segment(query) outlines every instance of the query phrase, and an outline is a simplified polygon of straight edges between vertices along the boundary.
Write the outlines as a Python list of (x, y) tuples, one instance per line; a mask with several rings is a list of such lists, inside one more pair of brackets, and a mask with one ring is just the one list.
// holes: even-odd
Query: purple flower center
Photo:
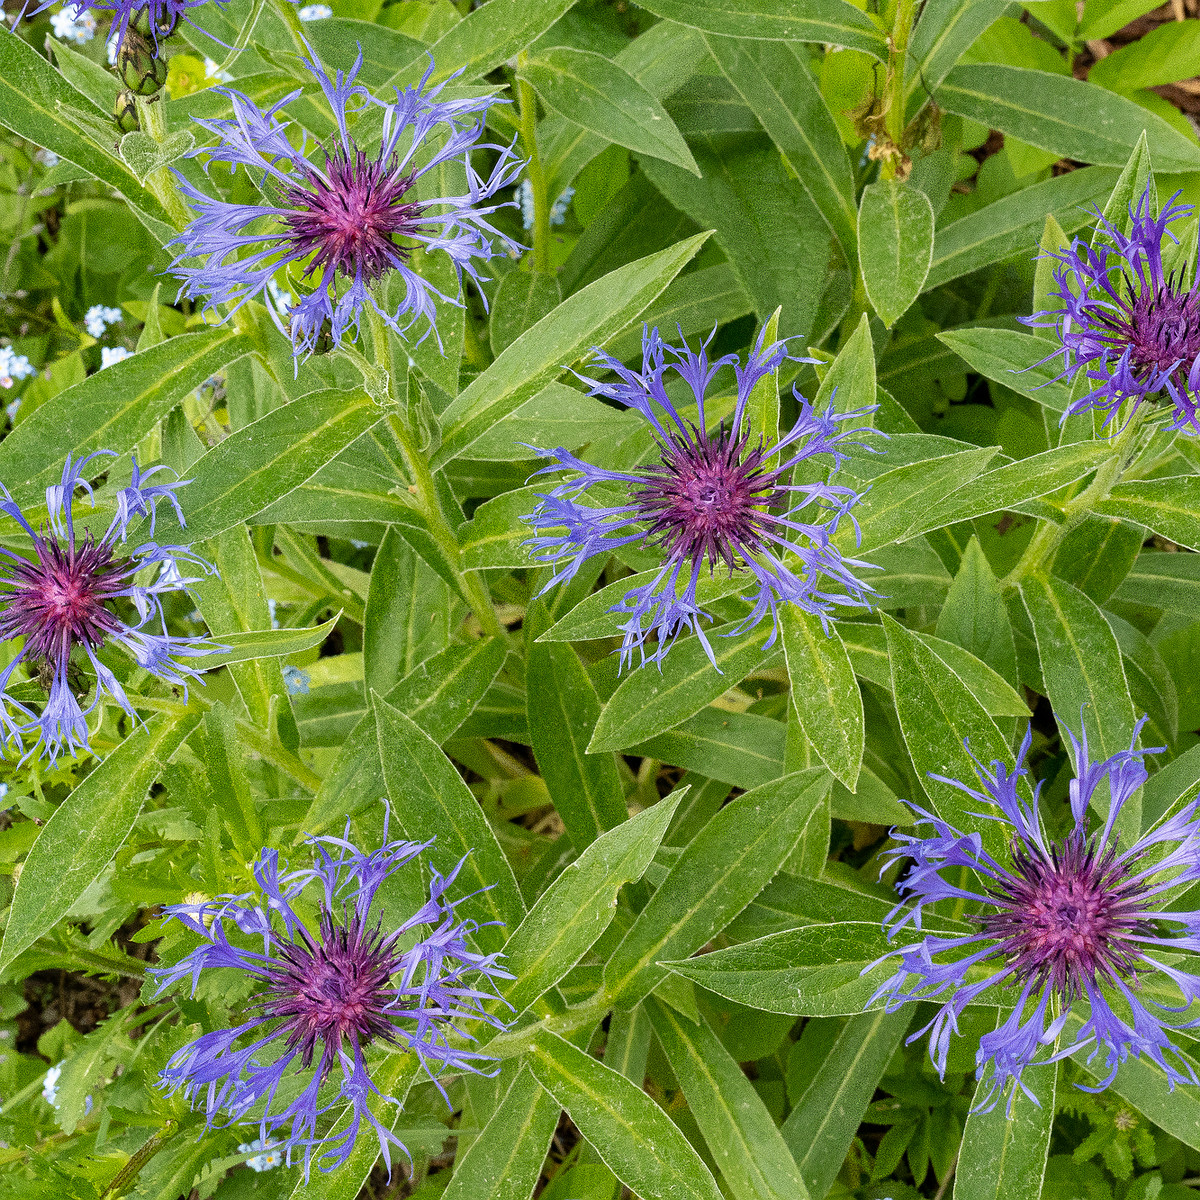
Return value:
[(1084, 978), (1093, 984), (1108, 983), (1135, 975), (1142, 956), (1135, 943), (1125, 940), (1129, 936), (1152, 936), (1155, 931), (1135, 886), (1130, 886), (1128, 864), (1118, 863), (1118, 848), (1112, 843), (1099, 853), (1096, 841), (1075, 830), (1058, 846), (1052, 846), (1048, 857), (1015, 841), (1012, 850), (1014, 871), (1003, 886), (989, 890), (997, 909), (977, 918), (985, 934), (1001, 940), (999, 952), (1006, 955), (1021, 984), (1034, 977), (1038, 990), (1050, 986), (1068, 1003), (1080, 996)]
[(53, 534), (35, 539), (36, 561), (32, 562), (15, 556), (7, 566), (8, 574), (0, 580), (0, 588), (6, 589), (5, 610), (0, 615), (0, 638), (26, 637), (26, 655), (58, 664), (66, 660), (74, 646), (97, 647), (122, 628), (116, 617), (103, 605), (125, 591), (130, 559), (115, 559), (109, 546), (86, 537), (80, 545), (62, 546)]
[(1088, 304), (1083, 310), (1100, 330), (1100, 340), (1108, 344), (1119, 356), (1128, 348), (1135, 377), (1148, 385), (1164, 371), (1172, 372), (1177, 383), (1186, 388), (1189, 370), (1200, 353), (1200, 300), (1195, 291), (1181, 291), (1172, 276), (1155, 288), (1148, 285), (1135, 293), (1132, 283), (1127, 280), (1130, 298), (1122, 301), (1118, 311), (1107, 305)]
[(349, 916), (344, 924), (335, 924), (329, 913), (323, 913), (319, 940), (315, 940), (301, 927), (296, 941), (281, 943), (278, 948), (280, 963), (271, 967), (262, 1006), (265, 1016), (283, 1020), (288, 1050), (299, 1051), (305, 1068), (311, 1065), (318, 1045), (323, 1047), (320, 1068), (322, 1078), (332, 1070), (345, 1037), (355, 1046), (363, 1046), (378, 1036), (394, 1042), (394, 1032), (388, 1016), (394, 1004), (396, 990), (388, 985), (398, 962), (393, 952), (396, 935), (382, 937), (378, 926), (370, 931), (357, 916)]
[(421, 204), (402, 199), (416, 178), (416, 171), (397, 177), (395, 154), (386, 160), (372, 159), (356, 147), (352, 155), (337, 145), (330, 156), (327, 152), (324, 176), (308, 167), (303, 184), (287, 186), (279, 206), (290, 210), (282, 216), (290, 231), (289, 240), (300, 252), (316, 254), (306, 273), (333, 269), (369, 283), (394, 268), (397, 258), (407, 262), (412, 250), (396, 243), (395, 236), (420, 232)]
[(697, 565), (707, 553), (711, 565), (722, 560), (732, 573), (746, 553), (762, 547), (768, 530), (776, 521), (767, 510), (787, 497), (778, 484), (781, 471), (763, 466), (763, 442), (746, 453), (749, 430), (736, 440), (722, 424), (715, 435), (701, 434), (693, 425), (691, 439), (674, 433), (668, 445), (660, 442), (661, 461), (643, 469), (650, 482), (634, 491), (634, 498), (650, 527), (650, 537), (662, 544), (671, 557), (688, 558)]

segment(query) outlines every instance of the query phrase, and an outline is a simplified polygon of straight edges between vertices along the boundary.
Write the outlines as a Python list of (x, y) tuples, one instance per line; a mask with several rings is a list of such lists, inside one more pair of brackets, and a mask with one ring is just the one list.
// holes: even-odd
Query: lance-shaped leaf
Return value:
[(706, 1166), (668, 1115), (641, 1088), (570, 1043), (549, 1032), (540, 1031), (531, 1047), (527, 1063), (540, 1084), (553, 1095), (583, 1135), (621, 1182), (644, 1200), (721, 1200), (721, 1193)]
[(1022, 1076), (1022, 1082), (1036, 1096), (1037, 1104), (1018, 1087), (1012, 1095), (1011, 1106), (1003, 1098), (988, 1111), (972, 1111), (967, 1117), (954, 1185), (954, 1200), (1040, 1200), (1055, 1111), (1057, 1064), (1033, 1067)]
[(178, 526), (173, 513), (160, 514), (155, 536), (161, 541), (210, 539), (242, 522), (305, 482), (381, 418), (380, 409), (362, 389), (315, 392), (274, 410), (230, 435), (202, 456), (189, 471), (190, 482), (186, 492), (186, 534)]
[(455, 1160), (453, 1177), (443, 1194), (444, 1200), (513, 1200), (530, 1196), (537, 1184), (549, 1144), (561, 1114), (561, 1106), (538, 1082), (527, 1068), (522, 1068), (476, 1138), (463, 1155)]
[(1172, 541), (1194, 550), (1200, 549), (1200, 476), (1185, 475), (1120, 483), (1113, 487), (1107, 498), (1095, 504), (1094, 512), (1122, 518), (1147, 527)]
[(637, 318), (697, 252), (709, 235), (703, 232), (666, 249), (623, 266), (577, 292), (517, 339), (447, 407), (441, 417), (442, 441), (432, 463), (439, 467), (464, 452), (493, 425), (540, 391), (570, 363), (585, 355), (595, 345), (601, 345)]
[(681, 1085), (688, 1105), (735, 1200), (807, 1200), (810, 1192), (770, 1113), (743, 1070), (705, 1021), (693, 1025), (669, 1007), (652, 997), (645, 1003), (655, 1032)]
[(664, 660), (661, 672), (653, 668), (636, 670), (627, 675), (603, 709), (588, 749), (592, 752), (625, 748), (676, 726), (720, 696), (766, 660), (771, 651), (762, 647), (767, 635), (760, 627), (738, 636), (728, 636), (735, 624), (706, 630), (718, 670), (714, 670), (702, 644), (695, 636), (678, 643)]
[(540, 898), (505, 944), (506, 966), (516, 977), (501, 993), (518, 1015), (566, 974), (603, 933), (615, 914), (617, 893), (623, 885), (640, 879), (652, 860), (676, 808), (687, 789), (682, 789), (598, 838), (557, 879)]
[[(445, 875), (467, 856), (457, 881), (463, 893), (476, 892), (460, 904), (459, 911), (481, 922), (499, 922), (512, 930), (524, 916), (524, 905), (510, 866), (476, 798), (440, 748), (406, 716), (373, 693), (382, 772), (393, 811), (407, 835), (414, 839), (437, 838), (427, 853), (429, 862)], [(481, 928), (474, 937), (487, 950), (498, 949), (505, 936), (494, 927)]]
[[(1037, 401), (1058, 414), (1064, 412), (1070, 401), (1070, 387), (1057, 379), (1062, 370), (1061, 354), (1046, 362), (1041, 362), (1052, 350), (1045, 337), (1006, 329), (980, 327), (947, 330), (936, 335), (975, 370), (1008, 388)], [(1044, 307), (1035, 303), (1034, 310)], [(1042, 269), (1044, 262), (1039, 262), (1038, 269)]]
[(532, 85), (547, 107), (582, 127), (626, 148), (671, 162), (698, 175), (699, 170), (681, 134), (660, 102), (622, 67), (600, 53), (564, 46), (557, 46), (540, 52), (519, 67), (518, 76)]
[(0, 971), (63, 918), (113, 858), (130, 833), (150, 787), (169, 758), (198, 725), (202, 714), (189, 712), (179, 717), (157, 716), (131, 734), (57, 807), (31, 848), (15, 891), (0, 951)]
[(75, 459), (102, 448), (124, 454), (135, 447), (145, 434), (177, 404), (219, 370), (251, 351), (250, 340), (225, 327), (178, 336), (100, 371), (46, 401), (0, 443), (0, 475), (19, 503), (39, 498), (46, 487), (60, 482), (64, 457), (69, 452)]
[(783, 41), (827, 43), (861, 51), (886, 61), (887, 43), (879, 29), (865, 13), (842, 0), (648, 0), (642, 6), (660, 17), (710, 33), (729, 36)]
[(872, 306), (888, 328), (909, 309), (923, 288), (932, 260), (934, 240), (934, 214), (929, 198), (919, 189), (909, 184), (890, 180), (869, 185), (864, 189), (858, 213), (858, 243), (863, 282)]
[(281, 657), (302, 652), (322, 644), (332, 631), (340, 617), (339, 613), (322, 624), (314, 627), (270, 629), (227, 633), (215, 639), (225, 648), (211, 653), (200, 661), (206, 671), (222, 666), (264, 658)]
[(685, 849), (604, 967), (606, 993), (621, 1007), (631, 1007), (661, 981), (667, 971), (658, 961), (692, 954), (718, 932), (758, 894), (787, 859), (814, 808), (820, 803), (829, 788), (829, 776), (822, 770), (795, 773), (737, 797), (719, 811)]
[(783, 643), (793, 703), (806, 737), (824, 763), (849, 790), (855, 791), (862, 760), (865, 733), (862, 698), (847, 651), (835, 626), (826, 634), (819, 619), (789, 604), (781, 616)]

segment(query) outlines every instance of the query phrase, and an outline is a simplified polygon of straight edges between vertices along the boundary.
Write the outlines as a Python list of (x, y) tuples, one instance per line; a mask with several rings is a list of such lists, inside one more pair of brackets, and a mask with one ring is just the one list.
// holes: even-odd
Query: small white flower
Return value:
[(58, 155), (49, 149), (41, 148), (34, 155), (35, 159), (48, 169), (57, 166), (60, 160)]
[(322, 3), (312, 3), (299, 8), (297, 15), (301, 21), (310, 21), (330, 18), (334, 15), (331, 7)]
[(277, 616), (277, 601), (273, 598), (268, 598), (267, 602), (272, 629), (277, 629), (281, 627)]
[(107, 60), (110, 66), (115, 66), (117, 54), (119, 47), (119, 37), (115, 36), (110, 36), (106, 44), (106, 54)]
[(23, 379), (35, 374), (36, 370), (30, 363), (26, 356), (16, 354), (10, 346), (0, 346), (0, 387), (11, 388), (17, 380)]
[(567, 187), (553, 204), (549, 216), (549, 224), (554, 225), (564, 225), (566, 211), (575, 192), (574, 187)]
[(59, 1108), (58, 1093), (58, 1082), (62, 1072), (61, 1063), (51, 1067), (46, 1073), (42, 1090), (42, 1098), (54, 1108)]
[(101, 305), (94, 305), (86, 312), (84, 320), (85, 327), (90, 336), (97, 338), (102, 337), (108, 327), (123, 320), (123, 314), (120, 308)]
[(133, 356), (127, 348), (120, 346), (115, 347), (102, 347), (101, 352), (101, 370), (129, 358)]
[(265, 1143), (260, 1139), (255, 1139), (252, 1143), (240, 1144), (238, 1148), (240, 1153), (249, 1153), (254, 1150), (262, 1152), (247, 1160), (246, 1165), (256, 1172), (263, 1172), (281, 1166), (283, 1162), (283, 1157), (275, 1143)]
[(68, 7), (52, 15), (51, 20), (54, 35), (63, 40), (72, 41), (80, 45), (87, 43), (95, 36), (97, 25), (94, 15), (86, 8), (82, 6), (71, 12)]
[(311, 677), (309, 673), (292, 665), (286, 665), (281, 669), (286, 689), (289, 695), (309, 694), (310, 689)]
[(222, 82), (231, 82), (233, 78), (231, 73), (221, 69), (218, 63), (211, 58), (207, 57), (204, 60), (205, 73), (208, 77), (217, 79)]
[(281, 317), (285, 317), (295, 301), (292, 294), (279, 286), (275, 279), (271, 278), (268, 282), (267, 288), (269, 295)]

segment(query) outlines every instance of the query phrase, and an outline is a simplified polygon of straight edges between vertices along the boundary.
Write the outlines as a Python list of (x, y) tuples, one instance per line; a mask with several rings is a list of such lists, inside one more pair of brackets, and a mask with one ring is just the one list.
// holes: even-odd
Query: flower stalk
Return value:
[[(541, 163), (536, 140), (537, 112), (535, 91), (526, 80), (518, 77), (516, 84), (520, 116), (521, 143), (527, 159), (526, 170), (532, 191), (534, 211), (533, 238), (533, 268), (536, 273), (549, 274), (550, 202), (546, 177)], [(519, 61), (523, 64), (524, 54)]]

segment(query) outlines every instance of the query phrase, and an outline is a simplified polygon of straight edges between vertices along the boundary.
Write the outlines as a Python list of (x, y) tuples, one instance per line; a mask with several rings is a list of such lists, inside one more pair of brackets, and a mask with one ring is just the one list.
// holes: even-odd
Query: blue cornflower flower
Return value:
[[(44, 753), (53, 761), (64, 750), (72, 752), (88, 747), (87, 717), (106, 694), (133, 718), (134, 710), (114, 672), (97, 657), (104, 644), (116, 643), (143, 668), (169, 684), (182, 685), (199, 674), (176, 660), (203, 655), (219, 648), (207, 639), (168, 635), (160, 597), (197, 581), (180, 575), (179, 564), (186, 561), (209, 573), (213, 569), (185, 546), (146, 542), (117, 554), (134, 517), (149, 517), (152, 536), (157, 502), (165, 499), (184, 523), (174, 490), (187, 481), (151, 484), (146, 481), (166, 467), (142, 472), (134, 461), (132, 481), (117, 494), (116, 510), (106, 531), (98, 539), (88, 530), (77, 532), (73, 507), (76, 487), (93, 494), (84, 472), (93, 459), (112, 451), (98, 451), (75, 463), (68, 455), (60, 483), (45, 489), (50, 529), (35, 533), (5, 486), (0, 483), (0, 511), (15, 519), (31, 538), (33, 553), (28, 559), (3, 546), (0, 550), (0, 640), (24, 638), (22, 647), (0, 673), (0, 747), (12, 744), (23, 751), (23, 735), (39, 732)], [(4, 693), (19, 662), (38, 672), (49, 693), (40, 715)], [(85, 710), (75, 694), (83, 682), (71, 654), (78, 648), (90, 663), (95, 676), (95, 695)], [(131, 602), (138, 616), (130, 626), (109, 605), (120, 598)], [(134, 583), (140, 571), (158, 565), (154, 582)], [(147, 625), (156, 616), (163, 631), (155, 634)]]
[(1146, 399), (1164, 391), (1176, 410), (1171, 429), (1200, 433), (1197, 402), (1200, 372), (1200, 280), (1184, 266), (1169, 273), (1164, 268), (1162, 250), (1164, 236), (1176, 241), (1168, 226), (1195, 211), (1191, 205), (1174, 203), (1177, 192), (1155, 218), (1150, 215), (1151, 191), (1151, 184), (1130, 212), (1132, 230), (1128, 236), (1098, 212), (1097, 234), (1103, 233), (1113, 245), (1075, 238), (1069, 249), (1048, 255), (1062, 264), (1053, 271), (1061, 308), (1044, 310), (1022, 320), (1029, 325), (1055, 328), (1062, 346), (1042, 362), (1062, 355), (1063, 371), (1059, 378), (1073, 378), (1081, 371), (1098, 386), (1070, 406), (1064, 416), (1096, 409), (1106, 414), (1105, 425), (1127, 399), (1133, 401), (1134, 411)]
[[(778, 606), (789, 601), (826, 621), (835, 604), (869, 608), (873, 590), (850, 573), (871, 564), (843, 557), (830, 538), (861, 497), (853, 488), (824, 482), (793, 483), (789, 474), (796, 465), (820, 453), (832, 456), (835, 468), (846, 458), (839, 444), (856, 430), (839, 430), (839, 424), (874, 410), (837, 413), (831, 405), (821, 413), (795, 391), (801, 413), (790, 431), (771, 447), (755, 442), (745, 410), (755, 384), (788, 357), (784, 341), (765, 346), (762, 333), (744, 365), (733, 353), (710, 362), (706, 342), (699, 351), (667, 345), (656, 328), (643, 331), (643, 370), (638, 374), (597, 348), (596, 361), (617, 376), (603, 383), (580, 375), (593, 394), (637, 410), (650, 423), (656, 438), (658, 461), (631, 471), (613, 471), (585, 461), (563, 448), (533, 450), (553, 461), (535, 475), (567, 469), (580, 475), (539, 496), (538, 506), (524, 518), (543, 534), (528, 541), (541, 560), (558, 564), (545, 589), (572, 578), (586, 559), (634, 542), (658, 544), (665, 561), (653, 580), (630, 591), (612, 611), (624, 613), (621, 667), (631, 663), (634, 653), (659, 664), (682, 631), (695, 630), (715, 667), (715, 657), (699, 621), (710, 616), (697, 603), (696, 586), (705, 563), (745, 576), (755, 589), (753, 610), (733, 632), (742, 633), (770, 614), (772, 627), (766, 646), (776, 639)], [(705, 395), (719, 368), (732, 365), (736, 380), (736, 403), (731, 420), (710, 431), (705, 415)], [(680, 415), (665, 390), (669, 370), (690, 386), (699, 410), (696, 424)], [(619, 484), (625, 503), (593, 509), (576, 499), (594, 484)], [(845, 589), (843, 594), (822, 590), (822, 576)], [(810, 505), (817, 509), (808, 523), (796, 519)], [(649, 653), (645, 645), (653, 633), (658, 643)]]
[[(924, 905), (948, 899), (969, 904), (968, 917), (980, 932), (958, 936), (931, 934), (884, 957), (900, 956), (900, 966), (867, 1003), (886, 997), (889, 1012), (910, 1001), (949, 995), (932, 1021), (907, 1040), (913, 1041), (928, 1030), (931, 1061), (944, 1074), (950, 1034), (965, 1008), (994, 988), (1001, 992), (987, 1003), (1016, 1004), (1002, 1024), (981, 1038), (976, 1058), (982, 1111), (989, 1110), (1010, 1082), (1009, 1111), (1018, 1085), (1036, 1101), (1021, 1077), (1026, 1068), (1060, 1060), (1091, 1044), (1088, 1062), (1100, 1054), (1109, 1074), (1094, 1091), (1106, 1089), (1126, 1057), (1146, 1055), (1161, 1067), (1169, 1084), (1199, 1082), (1192, 1068), (1169, 1039), (1168, 1030), (1199, 1025), (1200, 1020), (1167, 1022), (1200, 998), (1200, 977), (1151, 956), (1200, 949), (1200, 913), (1169, 911), (1156, 907), (1200, 876), (1200, 800), (1194, 800), (1122, 852), (1114, 826), (1123, 806), (1148, 777), (1142, 757), (1160, 751), (1134, 749), (1145, 718), (1137, 726), (1131, 747), (1095, 764), (1090, 760), (1085, 729), (1078, 743), (1068, 730), (1079, 773), (1068, 789), (1073, 828), (1057, 843), (1047, 837), (1037, 816), (1037, 788), (1031, 805), (1017, 795), (1017, 781), (1029, 772), (1021, 765), (1010, 774), (1000, 761), (975, 767), (983, 790), (931, 773), (984, 805), (996, 805), (1003, 815), (976, 814), (1012, 828), (1009, 861), (999, 862), (983, 848), (979, 832), (964, 834), (930, 812), (909, 803), (930, 834), (892, 834), (897, 843), (886, 855), (912, 864), (896, 886), (904, 898), (886, 919), (890, 939), (911, 922), (920, 930)], [(1178, 988), (1184, 1003), (1174, 1007), (1139, 991), (1142, 978), (1157, 971)], [(1111, 799), (1102, 829), (1089, 829), (1088, 805), (1105, 779)], [(1059, 1046), (1068, 1018), (1078, 1002), (1086, 1002), (1082, 1023), (1069, 1043)], [(1028, 730), (1016, 758), (1023, 763), (1032, 741)], [(1005, 1000), (1004, 987), (1020, 990)], [(1179, 843), (1164, 854), (1161, 845)]]
[[(420, 316), (435, 333), (435, 298), (459, 304), (463, 275), (480, 282), (476, 260), (487, 261), (495, 254), (490, 233), (508, 250), (517, 247), (486, 220), (503, 203), (480, 205), (513, 180), (522, 165), (510, 149), (480, 142), (491, 97), (439, 100), (444, 84), (425, 89), (433, 64), (418, 87), (396, 92), (395, 101), (379, 100), (355, 80), (363, 62), (361, 50), (351, 70), (331, 78), (314, 55), (304, 63), (313, 72), (335, 117), (339, 133), (328, 143), (314, 145), (298, 125), (299, 146), (288, 140), (289, 126), (275, 115), (302, 92), (294, 91), (265, 112), (234, 88), (218, 88), (232, 101), (233, 119), (195, 119), (219, 138), (218, 144), (193, 151), (215, 162), (246, 167), (264, 195), (264, 203), (236, 203), (210, 197), (181, 178), (180, 185), (198, 216), (173, 243), (180, 249), (171, 269), (183, 282), (181, 293), (213, 305), (227, 302), (235, 308), (266, 291), (275, 271), (299, 262), (313, 289), (281, 315), (270, 303), (268, 309), (298, 355), (312, 351), (326, 332), (336, 345), (355, 333), (367, 303), (400, 335)], [(460, 296), (445, 296), (408, 265), (416, 247), (447, 253), (458, 274)], [(439, 165), (458, 160), (465, 166), (467, 191), (460, 195), (420, 201), (415, 194), (416, 181)], [(363, 150), (347, 130), (347, 114), (360, 106), (380, 109), (383, 129), (379, 149)], [(404, 295), (392, 313), (372, 287), (394, 271), (404, 282)], [(486, 180), (471, 165), (471, 150), (498, 150), (498, 161)], [(426, 141), (442, 142), (424, 158)], [(199, 266), (184, 266), (187, 259), (203, 259)]]
[[(262, 896), (238, 895), (201, 903), (169, 906), (166, 911), (204, 941), (172, 966), (153, 969), (163, 988), (190, 977), (193, 991), (205, 969), (229, 967), (248, 973), (258, 986), (245, 1020), (233, 1027), (203, 1034), (174, 1055), (160, 1075), (165, 1085), (204, 1105), (209, 1128), (221, 1121), (258, 1124), (261, 1143), (281, 1148), (290, 1164), (294, 1152), (302, 1151), (306, 1178), (314, 1149), (327, 1171), (346, 1160), (365, 1122), (371, 1126), (390, 1165), (389, 1143), (407, 1154), (402, 1142), (372, 1113), (368, 1101), (373, 1094), (397, 1104), (374, 1085), (363, 1051), (372, 1041), (414, 1052), (435, 1083), (445, 1070), (478, 1072), (490, 1057), (450, 1044), (462, 1021), (477, 1020), (502, 1029), (506, 1024), (483, 1007), (497, 998), (488, 990), (494, 980), (512, 978), (498, 963), (499, 954), (477, 954), (468, 941), (479, 926), (456, 916), (457, 900), (446, 899), (465, 858), (445, 877), (430, 867), (429, 900), (400, 925), (385, 932), (381, 914), (371, 912), (377, 891), (389, 876), (417, 858), (432, 842), (389, 841), (385, 814), (382, 847), (368, 854), (351, 843), (349, 822), (343, 837), (311, 837), (315, 865), (281, 873), (277, 850), (264, 849), (252, 867)], [(343, 1132), (316, 1133), (321, 1116), (344, 1103), (351, 1107), (351, 1122)], [(308, 923), (298, 914), (298, 896), (315, 883), (317, 917)], [(248, 948), (261, 937), (261, 950)]]

